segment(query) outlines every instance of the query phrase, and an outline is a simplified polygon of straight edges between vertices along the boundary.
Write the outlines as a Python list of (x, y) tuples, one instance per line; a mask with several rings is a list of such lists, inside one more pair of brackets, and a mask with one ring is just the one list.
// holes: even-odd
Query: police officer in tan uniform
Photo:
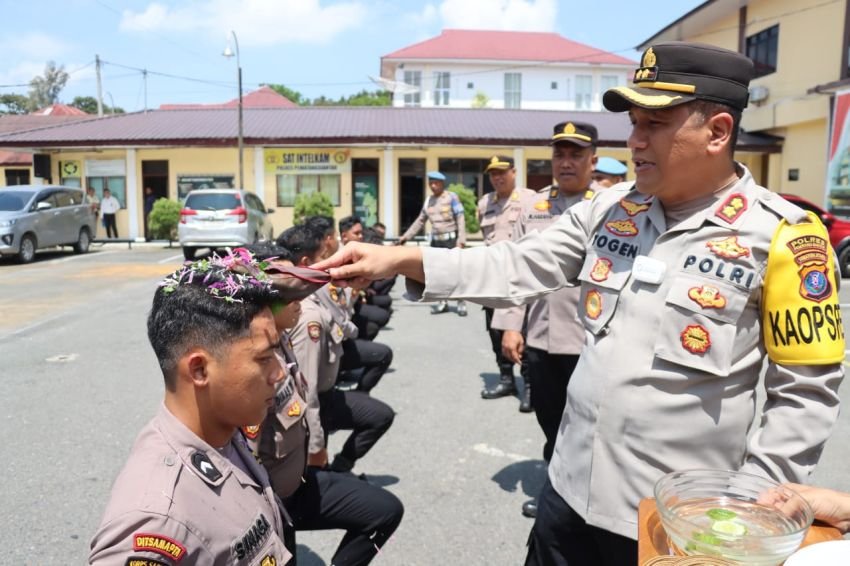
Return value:
[[(521, 212), (521, 199), (534, 195), (534, 191), (516, 186), (516, 172), (513, 159), (507, 156), (495, 155), (490, 158), (484, 172), (488, 174), (495, 191), (485, 194), (479, 201), (477, 207), (478, 220), (485, 244), (489, 246), (497, 242), (511, 239)], [(482, 399), (493, 399), (511, 395), (517, 392), (513, 370), (514, 361), (520, 365), (520, 371), (523, 378), (523, 392), (521, 396), (520, 412), (531, 412), (530, 384), (527, 372), (527, 366), (522, 359), (510, 360), (503, 354), (501, 345), (502, 331), (492, 326), (494, 308), (484, 307), (486, 327), (496, 359), (500, 376), (499, 381), (493, 388), (481, 390)]]
[[(286, 372), (285, 380), (279, 384), (275, 399), (275, 406), (260, 426), (243, 427), (243, 431), (255, 455), (267, 470), (276, 494), (282, 499), (293, 523), (293, 528), (285, 529), (287, 547), (295, 548), (295, 531), (310, 530), (343, 529), (347, 531), (332, 559), (332, 563), (339, 566), (368, 565), (399, 525), (403, 515), (403, 506), (395, 496), (386, 490), (363, 481), (351, 474), (335, 472), (315, 465), (307, 467), (307, 445), (309, 434), (306, 416), (308, 409), (309, 385), (300, 369), (287, 330), (297, 325), (301, 312), (299, 300), (272, 305), (276, 327), (280, 335), (280, 350), (277, 355)], [(276, 259), (276, 264), (292, 264), (292, 256), (287, 249), (265, 243), (247, 247), (258, 260)]]
[[(584, 340), (584, 329), (578, 318), (579, 287), (565, 287), (528, 305), (496, 310), (492, 325), (504, 330), (501, 344), (509, 360), (526, 360), (531, 388), (531, 403), (545, 438), (543, 457), (546, 462), (550, 462), (566, 400), (567, 385), (577, 362)], [(532, 231), (542, 231), (555, 222), (569, 207), (592, 196), (595, 188), (591, 178), (596, 160), (595, 149), (598, 137), (596, 126), (587, 123), (566, 121), (556, 125), (550, 142), (552, 146), (552, 174), (556, 183), (522, 199), (521, 216), (516, 224), (514, 241)], [(532, 500), (523, 504), (522, 513), (529, 517), (536, 516), (536, 502)]]
[[(391, 426), (395, 415), (391, 407), (363, 391), (342, 391), (335, 388), (345, 339), (356, 336), (356, 328), (348, 318), (346, 310), (331, 293), (330, 286), (326, 286), (302, 301), (302, 312), (299, 320), (290, 334), (297, 359), (309, 386), (307, 417), (310, 430), (309, 449), (310, 464), (320, 467), (328, 465), (326, 436), (331, 432), (341, 430), (352, 430), (342, 448), (330, 464), (332, 471), (351, 471), (358, 459), (362, 458)], [(291, 227), (279, 237), (278, 243), (290, 250), (299, 265), (308, 265), (320, 260), (321, 238), (304, 225)]]
[[(839, 413), (838, 388), (843, 378), (844, 342), (833, 249), (821, 220), (757, 185), (749, 171), (732, 157), (741, 113), (747, 104), (753, 62), (739, 53), (704, 44), (669, 42), (647, 48), (631, 85), (608, 90), (602, 100), (608, 111), (627, 112), (633, 127), (628, 140), (637, 180), (596, 192), (592, 199), (576, 204), (544, 232), (531, 232), (519, 241), (465, 251), (348, 246), (320, 265), (337, 279), (379, 278), (396, 271), (408, 276), (408, 283), (425, 282), (423, 298), (465, 297), (494, 307), (524, 302), (578, 280), (581, 286), (580, 312), (587, 339), (568, 389), (567, 402), (530, 539), (527, 564), (635, 564), (637, 557), (637, 507), (641, 499), (652, 495), (654, 482), (671, 470), (710, 468), (739, 470), (786, 481), (806, 481), (814, 469)], [(756, 393), (762, 368), (766, 401), (761, 414), (756, 416)]]
[[(433, 195), (426, 200), (418, 217), (403, 235), (398, 239), (398, 245), (403, 245), (421, 231), (427, 221), (431, 222), (431, 247), (452, 249), (456, 247), (464, 248), (466, 240), (466, 234), (464, 210), (462, 203), (454, 192), (445, 190), (446, 176), (438, 171), (429, 171), (427, 175), (428, 183)], [(432, 314), (448, 312), (448, 302), (440, 300), (432, 309)], [(467, 311), (464, 301), (457, 301), (457, 315), (462, 316), (467, 316)]]
[(237, 428), (261, 421), (274, 401), (276, 387), (285, 375), (275, 356), (280, 346), (270, 306), (283, 297), (268, 281), (230, 271), (226, 263), (216, 258), (187, 266), (165, 279), (156, 291), (148, 320), (148, 334), (166, 381), (164, 404), (136, 439), (127, 462), (113, 485), (111, 497), (100, 525), (91, 542), (90, 564), (121, 564), (172, 565), (180, 564), (251, 565), (285, 564), (291, 555), (283, 543), (284, 518), (265, 471), (254, 459)]

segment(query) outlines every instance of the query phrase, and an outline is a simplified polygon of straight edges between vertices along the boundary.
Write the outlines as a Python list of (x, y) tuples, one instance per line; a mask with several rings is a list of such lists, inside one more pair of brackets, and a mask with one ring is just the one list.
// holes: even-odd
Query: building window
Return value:
[[(405, 70), (403, 79), (404, 83), (416, 87), (417, 89), (421, 89), (421, 71), (409, 71)], [(404, 94), (404, 105), (406, 106), (417, 107), (421, 105), (421, 95), (420, 90), (414, 93)]]
[(521, 108), (521, 73), (504, 73), (504, 92), (505, 108), (513, 109), (517, 109)]
[(94, 188), (95, 192), (99, 199), (103, 199), (103, 189), (109, 189), (112, 196), (118, 200), (122, 209), (126, 208), (126, 199), (125, 176), (96, 177), (88, 176), (86, 179), (87, 186)]
[(577, 75), (575, 78), (575, 110), (591, 110), (592, 92), (592, 85), (593, 79), (592, 75)]
[(778, 45), (779, 25), (777, 24), (758, 33), (751, 36), (746, 39), (746, 55), (753, 61), (755, 68), (754, 78), (764, 76), (775, 72), (777, 67), (777, 57)]
[(276, 176), (277, 196), (277, 206), (294, 206), (297, 195), (319, 192), (327, 194), (334, 206), (340, 206), (340, 174), (327, 174), (323, 175), (315, 174), (296, 175), (286, 174)]
[(600, 78), (600, 92), (603, 93), (610, 89), (618, 86), (621, 82), (619, 77), (615, 75), (601, 75)]
[(438, 72), (440, 71), (434, 73), (434, 106), (448, 106), (450, 99), (450, 72)]

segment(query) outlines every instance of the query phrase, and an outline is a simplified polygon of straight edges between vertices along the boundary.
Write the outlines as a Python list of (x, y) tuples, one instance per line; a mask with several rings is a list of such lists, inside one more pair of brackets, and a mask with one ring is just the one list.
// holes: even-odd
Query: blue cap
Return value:
[(427, 174), (427, 178), (441, 181), (445, 182), (446, 180), (446, 176), (440, 172), (438, 171), (429, 171)]
[(628, 169), (622, 162), (610, 157), (599, 157), (596, 165), (594, 171), (610, 175), (625, 175)]

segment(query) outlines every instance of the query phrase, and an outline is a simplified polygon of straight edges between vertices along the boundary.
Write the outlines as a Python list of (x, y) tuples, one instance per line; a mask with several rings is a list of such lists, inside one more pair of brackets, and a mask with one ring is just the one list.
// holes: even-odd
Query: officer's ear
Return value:
[(196, 348), (186, 353), (181, 359), (178, 365), (178, 373), (182, 378), (190, 380), (195, 387), (205, 387), (209, 384), (210, 365), (212, 358), (209, 352), (199, 348)]
[(706, 150), (710, 155), (720, 155), (729, 153), (729, 146), (732, 142), (734, 127), (734, 120), (730, 113), (724, 112), (717, 112), (705, 121), (705, 126), (708, 131), (708, 142)]

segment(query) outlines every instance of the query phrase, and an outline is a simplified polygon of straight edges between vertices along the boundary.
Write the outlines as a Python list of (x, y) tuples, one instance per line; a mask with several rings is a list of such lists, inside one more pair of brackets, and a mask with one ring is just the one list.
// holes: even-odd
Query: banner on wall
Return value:
[(351, 171), (350, 151), (341, 149), (283, 149), (272, 148), (264, 150), (265, 173), (270, 175), (291, 174), (332, 174), (347, 173)]
[(370, 227), (378, 221), (378, 199), (377, 176), (373, 174), (364, 174), (354, 176), (353, 207), (353, 213), (360, 218), (365, 227)]
[(68, 160), (63, 162), (62, 160), (60, 169), (62, 178), (78, 178), (82, 176), (82, 171), (81, 162), (78, 160)]
[(834, 101), (829, 138), (827, 169), (827, 197), (828, 207), (831, 212), (844, 216), (850, 216), (850, 89), (836, 92)]

